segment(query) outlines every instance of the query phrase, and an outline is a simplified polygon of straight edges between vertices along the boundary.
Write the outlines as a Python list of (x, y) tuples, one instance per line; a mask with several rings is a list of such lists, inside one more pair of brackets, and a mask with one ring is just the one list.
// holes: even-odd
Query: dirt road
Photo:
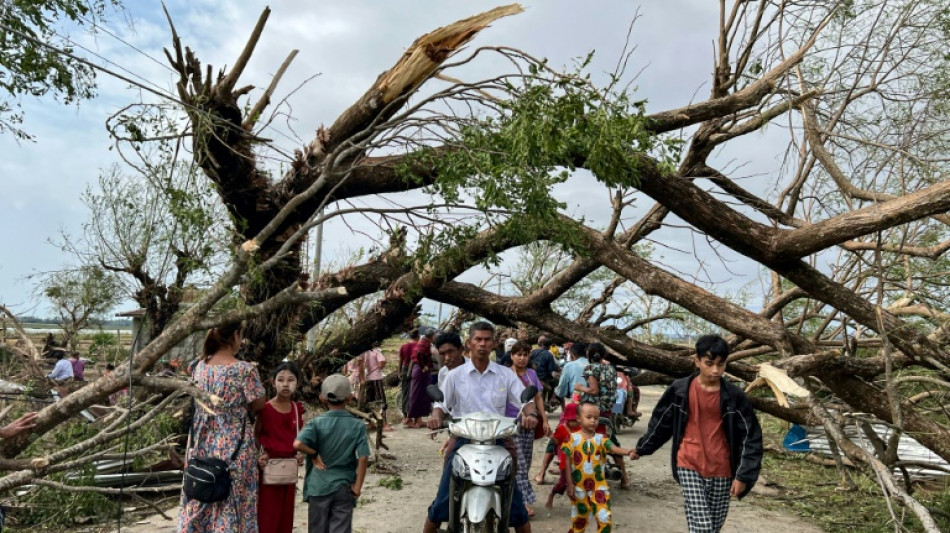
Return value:
[[(388, 435), (387, 442), (401, 470), (403, 489), (396, 491), (377, 485), (384, 475), (369, 473), (362, 496), (355, 513), (354, 531), (364, 533), (415, 533), (421, 530), (427, 507), (435, 494), (442, 464), (438, 451), (445, 437), (429, 440), (424, 430), (400, 429)], [(615, 490), (612, 494), (614, 521), (613, 532), (680, 532), (686, 530), (681, 492), (671, 477), (668, 447), (654, 455), (640, 459), (629, 468), (634, 489), (627, 491)], [(723, 531), (727, 533), (773, 533), (777, 531), (795, 531), (801, 533), (820, 533), (821, 529), (791, 514), (783, 514), (756, 507), (747, 501), (733, 502)], [(553, 509), (549, 511), (542, 506), (555, 476), (548, 476), (548, 484), (535, 489), (538, 494), (537, 515), (532, 521), (533, 532), (563, 532), (569, 529), (569, 505), (564, 497), (557, 498)], [(122, 530), (128, 533), (172, 533), (176, 531), (175, 523), (157, 515)], [(640, 410), (649, 414), (663, 389), (651, 387), (643, 390)], [(622, 445), (632, 445), (642, 434), (646, 425), (645, 419), (636, 426), (625, 429), (620, 436)], [(299, 503), (295, 514), (294, 533), (306, 533), (306, 504)], [(535, 458), (532, 474), (537, 471), (545, 441), (538, 440), (535, 447)], [(174, 518), (178, 511), (174, 509), (167, 513)]]

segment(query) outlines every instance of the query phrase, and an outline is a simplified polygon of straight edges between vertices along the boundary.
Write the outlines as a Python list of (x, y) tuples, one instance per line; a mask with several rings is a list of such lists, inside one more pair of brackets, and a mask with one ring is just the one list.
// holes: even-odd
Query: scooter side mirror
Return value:
[(444, 394), (435, 383), (426, 387), (426, 392), (428, 397), (434, 402), (444, 402)]
[(529, 385), (529, 386), (525, 388), (520, 397), (522, 403), (525, 404), (529, 402), (537, 395), (538, 391), (537, 387), (533, 385)]

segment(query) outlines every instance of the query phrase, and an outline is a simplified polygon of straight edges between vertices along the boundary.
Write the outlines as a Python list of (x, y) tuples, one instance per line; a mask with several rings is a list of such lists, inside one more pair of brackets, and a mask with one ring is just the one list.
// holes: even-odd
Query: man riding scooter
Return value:
[[(477, 412), (488, 412), (504, 416), (506, 403), (521, 405), (521, 394), (525, 387), (514, 372), (491, 361), (490, 354), (495, 344), (494, 326), (487, 322), (480, 321), (470, 326), (468, 343), (471, 359), (448, 374), (443, 385), (443, 404), (456, 418)], [(435, 533), (441, 523), (449, 520), (449, 488), (453, 459), (458, 449), (466, 443), (465, 439), (457, 439), (455, 443), (450, 443), (437, 495), (429, 508), (423, 533)], [(509, 518), (509, 526), (514, 527), (517, 533), (531, 533), (531, 528), (520, 491), (515, 487), (512, 497)], [(538, 424), (539, 416), (532, 404), (527, 404), (523, 410), (522, 425), (531, 430)], [(440, 406), (435, 406), (427, 424), (433, 430), (443, 427), (444, 413)], [(509, 438), (504, 444), (515, 457), (515, 451)]]

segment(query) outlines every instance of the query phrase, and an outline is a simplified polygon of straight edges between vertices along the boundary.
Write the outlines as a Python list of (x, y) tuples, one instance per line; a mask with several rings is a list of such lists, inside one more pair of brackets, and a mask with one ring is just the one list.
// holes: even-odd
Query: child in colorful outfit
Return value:
[(592, 520), (596, 520), (599, 533), (610, 533), (612, 525), (610, 506), (610, 490), (604, 473), (606, 466), (606, 456), (622, 454), (633, 456), (636, 452), (616, 446), (605, 435), (596, 432), (600, 416), (600, 408), (596, 403), (582, 402), (578, 408), (581, 430), (571, 434), (562, 447), (567, 471), (571, 473), (567, 478), (567, 494), (574, 504), (571, 513), (572, 523), (570, 532), (583, 533)]
[(718, 335), (706, 335), (697, 340), (694, 361), (699, 373), (676, 380), (666, 390), (655, 408), (646, 432), (638, 443), (633, 459), (650, 454), (672, 439), (672, 466), (674, 479), (682, 486), (687, 524), (690, 533), (715, 533), (720, 531), (727, 516), (730, 497), (742, 498), (752, 489), (759, 475), (763, 450), (761, 430), (754, 411), (743, 391), (723, 378), (729, 351), (728, 344)]
[[(258, 415), (255, 429), (263, 452), (259, 458), (259, 464), (262, 470), (270, 459), (295, 459), (299, 465), (303, 463), (303, 455), (295, 452), (293, 444), (298, 432), (303, 428), (303, 405), (292, 400), (298, 385), (303, 380), (299, 370), (293, 363), (281, 363), (274, 372), (273, 383), (277, 394), (268, 401)], [(259, 533), (291, 533), (293, 528), (296, 483), (266, 485), (262, 471), (258, 502), (258, 519)]]
[(330, 405), (328, 412), (309, 421), (294, 441), (294, 449), (308, 455), (303, 497), (309, 502), (308, 519), (308, 533), (351, 533), (353, 509), (361, 493), (368, 465), (369, 447), (364, 423), (345, 410), (345, 404), (353, 395), (353, 389), (346, 377), (335, 373), (324, 380), (321, 389), (321, 398)]
[(560, 448), (567, 441), (571, 434), (580, 430), (580, 425), (577, 419), (577, 403), (568, 403), (565, 406), (560, 419), (560, 422), (554, 432), (551, 440), (557, 450), (559, 461), (558, 468), (560, 472), (558, 480), (549, 493), (545, 506), (547, 508), (552, 508), (555, 495), (564, 494), (567, 486), (566, 461)]

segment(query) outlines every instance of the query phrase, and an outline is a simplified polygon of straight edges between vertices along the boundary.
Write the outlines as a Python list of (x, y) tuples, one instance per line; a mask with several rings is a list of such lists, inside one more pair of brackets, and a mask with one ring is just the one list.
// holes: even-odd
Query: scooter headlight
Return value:
[(465, 480), (471, 480), (471, 473), (468, 465), (460, 455), (456, 454), (453, 458), (452, 465), (452, 474), (458, 478)]

